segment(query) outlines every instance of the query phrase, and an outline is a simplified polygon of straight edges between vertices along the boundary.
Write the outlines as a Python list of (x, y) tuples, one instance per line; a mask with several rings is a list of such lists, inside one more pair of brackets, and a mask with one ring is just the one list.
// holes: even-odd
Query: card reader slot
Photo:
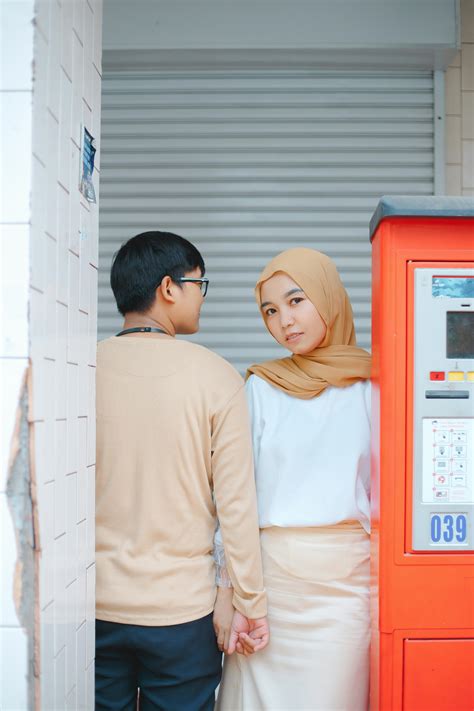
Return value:
[(426, 390), (425, 393), (425, 399), (469, 399), (470, 395), (469, 391), (465, 390)]

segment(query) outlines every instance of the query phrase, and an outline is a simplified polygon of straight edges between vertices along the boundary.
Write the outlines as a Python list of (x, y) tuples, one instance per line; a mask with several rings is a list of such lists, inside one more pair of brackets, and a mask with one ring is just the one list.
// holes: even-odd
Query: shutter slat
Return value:
[(99, 338), (115, 333), (121, 324), (109, 285), (110, 260), (122, 242), (138, 232), (153, 229), (170, 230), (191, 239), (203, 253), (211, 286), (202, 311), (201, 332), (191, 338), (228, 358), (242, 373), (249, 364), (287, 353), (274, 343), (262, 324), (253, 293), (254, 282), (265, 263), (278, 252), (293, 245), (317, 248), (334, 258), (352, 301), (359, 344), (366, 347), (370, 344), (371, 249), (368, 239), (368, 222), (381, 194), (433, 194), (433, 78), (430, 72), (250, 71), (172, 72), (108, 72), (103, 77), (99, 298)]

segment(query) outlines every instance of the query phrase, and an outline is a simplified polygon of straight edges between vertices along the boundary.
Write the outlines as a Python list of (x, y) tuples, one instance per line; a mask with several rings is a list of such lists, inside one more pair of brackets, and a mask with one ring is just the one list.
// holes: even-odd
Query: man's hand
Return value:
[(232, 622), (229, 645), (227, 654), (231, 654), (235, 651), (246, 656), (254, 653), (263, 649), (267, 646), (269, 639), (269, 630), (267, 618), (249, 619), (236, 610)]
[(223, 652), (228, 653), (232, 622), (234, 614), (234, 608), (232, 603), (234, 588), (218, 587), (213, 616), (213, 624), (216, 635), (218, 648)]

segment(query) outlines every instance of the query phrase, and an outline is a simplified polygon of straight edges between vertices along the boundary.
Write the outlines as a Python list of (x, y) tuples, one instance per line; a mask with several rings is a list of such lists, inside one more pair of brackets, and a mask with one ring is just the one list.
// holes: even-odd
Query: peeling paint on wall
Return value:
[(33, 424), (29, 423), (31, 364), (25, 374), (20, 392), (14, 430), (12, 435), (6, 491), (8, 505), (14, 527), (17, 549), (17, 557), (14, 576), (13, 595), (15, 606), (19, 621), (26, 633), (28, 641), (28, 710), (39, 709), (39, 554), (38, 523), (36, 489), (33, 461), (34, 444), (33, 435)]

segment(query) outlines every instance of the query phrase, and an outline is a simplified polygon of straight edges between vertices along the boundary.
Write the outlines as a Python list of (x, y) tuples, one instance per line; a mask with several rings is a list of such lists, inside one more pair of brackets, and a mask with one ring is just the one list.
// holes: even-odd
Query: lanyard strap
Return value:
[(131, 328), (123, 330), (116, 334), (116, 338), (117, 337), (132, 333), (144, 333), (155, 332), (164, 334), (169, 335), (163, 329), (152, 327), (134, 327), (136, 328)]

